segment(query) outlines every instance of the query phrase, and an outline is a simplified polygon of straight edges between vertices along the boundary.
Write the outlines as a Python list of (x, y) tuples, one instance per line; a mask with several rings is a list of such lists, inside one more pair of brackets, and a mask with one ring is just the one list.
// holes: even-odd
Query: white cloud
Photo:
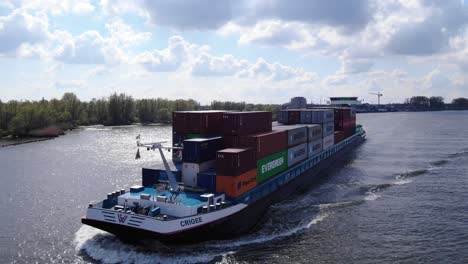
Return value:
[(72, 64), (103, 64), (107, 63), (112, 64), (120, 63), (126, 59), (126, 55), (121, 46), (111, 38), (104, 38), (98, 31), (88, 31), (78, 36), (73, 36), (66, 32), (60, 32), (59, 37), (61, 43), (56, 50), (54, 57), (57, 60)]
[(72, 14), (81, 15), (90, 13), (95, 10), (95, 6), (88, 0), (23, 0), (21, 6), (24, 9), (44, 12), (56, 16), (61, 15)]
[(185, 41), (182, 37), (178, 36), (174, 36), (169, 39), (168, 47), (163, 50), (146, 51), (136, 56), (134, 63), (140, 64), (147, 70), (153, 72), (159, 72), (176, 71), (184, 62), (188, 56), (190, 45), (189, 43)]
[(220, 57), (213, 56), (206, 53), (204, 53), (195, 58), (191, 66), (191, 74), (195, 76), (231, 76), (235, 75), (240, 71), (247, 67), (248, 67), (249, 63), (244, 60), (240, 60), (231, 55), (224, 55)]
[(60, 81), (56, 81), (54, 85), (56, 89), (63, 90), (73, 90), (75, 89), (84, 87), (86, 84), (85, 80), (58, 80)]
[(0, 53), (7, 54), (15, 54), (16, 50), (22, 43), (34, 44), (44, 42), (48, 37), (48, 31), (49, 23), (46, 15), (42, 14), (32, 15), (28, 14), (25, 10), (18, 9), (6, 16), (0, 17)]
[(109, 23), (105, 24), (106, 29), (110, 32), (112, 40), (118, 42), (122, 47), (127, 48), (134, 46), (139, 45), (146, 42), (151, 38), (152, 34), (149, 32), (138, 32), (128, 25), (124, 23), (120, 18)]

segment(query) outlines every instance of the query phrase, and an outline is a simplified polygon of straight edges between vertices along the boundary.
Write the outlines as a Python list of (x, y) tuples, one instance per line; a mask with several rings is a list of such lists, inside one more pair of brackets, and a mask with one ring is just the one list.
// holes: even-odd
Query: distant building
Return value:
[(283, 104), (282, 108), (285, 109), (297, 109), (306, 108), (307, 106), (307, 102), (306, 98), (302, 97), (292, 97), (289, 103)]
[(361, 105), (361, 101), (358, 100), (358, 97), (330, 97), (330, 105), (339, 106), (352, 106)]

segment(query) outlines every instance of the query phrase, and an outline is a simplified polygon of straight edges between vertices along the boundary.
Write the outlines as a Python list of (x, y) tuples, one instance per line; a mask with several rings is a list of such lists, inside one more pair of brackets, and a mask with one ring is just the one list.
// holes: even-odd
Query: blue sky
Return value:
[(200, 0), (196, 1), (168, 0), (99, 0), (40, 0), (34, 1), (0, 0), (0, 100), (53, 98), (59, 97), (65, 92), (75, 92), (82, 101), (107, 96), (114, 92), (123, 92), (138, 98), (160, 97), (194, 99), (204, 103), (214, 100), (228, 100), (264, 103), (283, 103), (295, 96), (305, 96), (309, 101), (318, 102), (332, 96), (358, 96), (366, 102), (375, 103), (376, 97), (368, 93), (379, 91), (383, 93), (382, 102), (401, 102), (412, 95), (443, 96), (447, 102), (457, 97), (468, 97), (468, 7), (461, 0), (355, 0), (351, 1), (333, 0), (326, 1), (316, 0)]

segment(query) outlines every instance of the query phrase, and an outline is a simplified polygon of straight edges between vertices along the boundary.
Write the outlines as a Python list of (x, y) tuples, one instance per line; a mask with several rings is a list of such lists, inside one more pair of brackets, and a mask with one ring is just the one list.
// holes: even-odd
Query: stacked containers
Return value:
[(292, 109), (290, 110), (281, 110), (278, 115), (278, 122), (284, 124), (288, 125), (299, 124), (301, 120), (301, 112), (304, 110), (298, 109)]
[[(322, 127), (322, 149), (324, 150), (334, 145), (334, 133), (335, 127), (334, 129), (335, 124), (334, 120), (335, 120), (334, 110), (325, 108), (323, 109), (315, 108), (317, 109), (305, 109), (301, 111), (301, 115), (300, 119), (301, 123), (306, 124), (320, 124)], [(318, 144), (314, 144), (317, 148), (318, 148)], [(311, 152), (310, 149), (311, 148), (309, 145), (309, 153)]]
[(271, 131), (272, 127), (272, 112), (260, 111), (255, 112), (225, 112), (222, 116), (223, 120), (222, 125), (222, 131), (224, 135), (235, 135), (240, 136)]
[(236, 197), (257, 186), (257, 173), (255, 168), (256, 162), (255, 152), (254, 149), (248, 148), (231, 148), (227, 149), (224, 149), (217, 152), (216, 167), (216, 192), (224, 192), (227, 196)]
[(274, 129), (276, 131), (287, 131), (287, 144), (288, 148), (287, 153), (287, 166), (292, 166), (303, 160), (307, 158), (308, 149), (307, 144), (308, 139), (309, 135), (308, 134), (308, 130), (307, 126), (301, 125), (293, 125), (289, 126), (275, 126)]
[(354, 134), (355, 130), (356, 119), (355, 118), (355, 112), (354, 110), (350, 108), (341, 107), (339, 108), (334, 108), (335, 116), (335, 131), (336, 129), (335, 136), (335, 144), (336, 144), (349, 137)]
[(197, 173), (205, 171), (215, 167), (216, 152), (222, 148), (222, 137), (206, 138), (199, 138), (184, 140), (184, 150), (182, 153), (183, 160), (182, 169), (182, 181), (185, 185), (190, 186), (197, 186)]
[(216, 171), (213, 169), (211, 169), (206, 171), (198, 173), (197, 176), (197, 184), (199, 188), (205, 189), (211, 192), (216, 192)]
[(239, 145), (243, 147), (248, 147), (252, 148), (256, 150), (256, 158), (260, 159), (266, 156), (271, 155), (287, 148), (288, 144), (286, 139), (288, 136), (287, 131), (275, 131), (239, 137)]
[[(209, 138), (217, 135), (221, 132), (222, 122), (222, 115), (225, 111), (177, 111), (172, 113), (173, 125), (173, 131), (172, 142), (174, 147), (183, 147), (184, 140), (194, 138)], [(183, 150), (173, 150), (173, 162), (182, 162)]]
[(314, 124), (312, 125), (308, 125), (308, 156), (311, 157), (318, 153), (322, 151), (323, 142), (322, 139), (322, 126), (318, 124)]
[(276, 153), (265, 157), (257, 161), (257, 178), (258, 184), (277, 174), (287, 169), (288, 167), (288, 150), (283, 150)]

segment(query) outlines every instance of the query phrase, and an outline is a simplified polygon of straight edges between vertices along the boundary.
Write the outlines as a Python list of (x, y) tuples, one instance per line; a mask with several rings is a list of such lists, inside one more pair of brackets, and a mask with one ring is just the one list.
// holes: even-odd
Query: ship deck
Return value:
[[(145, 187), (143, 191), (139, 192), (128, 192), (119, 196), (119, 197), (124, 198), (140, 199), (140, 195), (142, 194), (146, 194), (151, 195), (155, 200), (157, 196), (162, 196), (169, 197), (174, 194), (166, 190), (162, 191), (158, 191), (157, 189), (149, 187)], [(185, 192), (183, 193), (179, 193), (175, 201), (185, 206), (196, 206), (201, 204), (205, 202), (200, 196), (200, 194), (196, 193), (189, 193)]]

